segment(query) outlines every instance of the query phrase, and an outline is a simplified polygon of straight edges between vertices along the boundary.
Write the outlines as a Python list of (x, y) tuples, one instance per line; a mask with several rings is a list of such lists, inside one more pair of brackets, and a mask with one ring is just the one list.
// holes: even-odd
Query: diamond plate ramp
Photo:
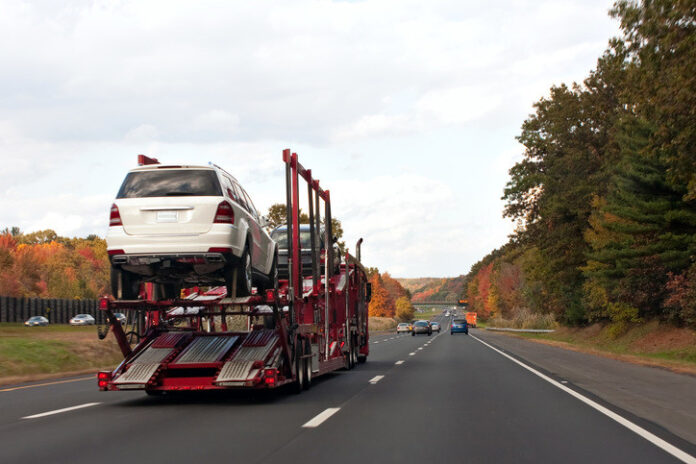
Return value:
[(229, 350), (239, 338), (238, 336), (206, 336), (199, 337), (189, 344), (174, 362), (173, 364), (184, 364), (207, 363), (211, 363), (219, 361)]
[(246, 381), (249, 376), (249, 373), (255, 361), (228, 361), (223, 367), (215, 382)]
[(153, 376), (160, 365), (159, 361), (158, 363), (150, 363), (144, 364), (136, 363), (131, 365), (125, 373), (120, 375), (113, 383), (116, 384), (146, 384)]
[(165, 359), (173, 352), (173, 348), (153, 348), (153, 346), (150, 346), (135, 358), (130, 364), (151, 364), (155, 363), (159, 364)]

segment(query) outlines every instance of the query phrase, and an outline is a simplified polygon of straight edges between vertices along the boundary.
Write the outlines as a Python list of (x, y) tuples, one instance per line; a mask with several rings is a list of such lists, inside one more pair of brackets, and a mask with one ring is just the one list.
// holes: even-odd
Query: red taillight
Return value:
[(102, 297), (99, 301), (99, 309), (102, 310), (106, 310), (108, 307), (109, 300), (105, 297)]
[(118, 208), (116, 204), (112, 204), (110, 214), (110, 226), (123, 226), (122, 222)]
[(107, 252), (109, 256), (117, 255), (121, 254), (125, 254), (125, 251), (121, 249), (111, 249), (113, 250), (108, 250)]
[(108, 386), (108, 384), (112, 377), (111, 372), (105, 371), (101, 371), (103, 372), (98, 372), (97, 379), (98, 377), (98, 388), (102, 389), (106, 389)]
[(271, 387), (275, 386), (275, 385), (277, 381), (278, 370), (273, 368), (268, 368), (270, 369), (265, 369), (264, 374), (264, 382), (267, 386)]
[(210, 253), (231, 253), (232, 251), (232, 249), (230, 248), (212, 247), (207, 251)]
[(226, 201), (222, 201), (218, 206), (213, 223), (234, 224), (234, 211), (232, 205)]

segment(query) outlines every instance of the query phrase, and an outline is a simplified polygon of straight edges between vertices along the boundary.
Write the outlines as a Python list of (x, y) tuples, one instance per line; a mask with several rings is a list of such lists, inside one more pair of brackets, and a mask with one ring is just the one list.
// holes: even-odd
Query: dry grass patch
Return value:
[(387, 331), (393, 330), (397, 326), (397, 322), (395, 318), (381, 317), (370, 317), (368, 323), (369, 328), (370, 332), (374, 332)]

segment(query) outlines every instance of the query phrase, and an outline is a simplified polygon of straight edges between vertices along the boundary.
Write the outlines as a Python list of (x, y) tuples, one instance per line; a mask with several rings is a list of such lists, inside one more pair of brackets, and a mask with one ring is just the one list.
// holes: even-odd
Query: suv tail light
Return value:
[(218, 206), (217, 210), (215, 214), (214, 223), (230, 224), (234, 224), (234, 211), (232, 205), (226, 201), (222, 201)]
[(122, 222), (118, 208), (116, 204), (112, 204), (110, 214), (110, 226), (123, 226)]

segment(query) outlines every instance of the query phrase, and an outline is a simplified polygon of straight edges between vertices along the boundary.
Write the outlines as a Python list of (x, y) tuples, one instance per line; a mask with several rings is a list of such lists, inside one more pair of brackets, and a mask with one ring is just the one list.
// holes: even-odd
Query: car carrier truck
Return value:
[[(239, 389), (273, 389), (289, 384), (297, 393), (310, 387), (314, 378), (339, 369), (351, 369), (369, 356), (368, 305), (372, 293), (365, 270), (360, 261), (362, 238), (356, 245), (355, 256), (344, 253), (338, 266), (325, 265), (335, 259), (331, 245), (321, 254), (318, 233), (324, 232), (324, 243), (333, 243), (330, 192), (321, 188), (311, 171), (299, 163), (297, 154), (285, 149), (282, 157), (286, 171), (288, 266), (288, 278), (278, 280), (277, 286), (240, 297), (227, 294), (229, 287), (219, 286), (203, 291), (191, 288), (185, 298), (161, 299), (158, 292), (141, 291), (140, 298), (127, 300), (105, 297), (100, 300), (100, 306), (125, 358), (114, 370), (98, 372), (98, 388), (103, 391), (142, 390), (153, 395), (176, 391)], [(311, 273), (302, 271), (300, 231), (300, 206), (301, 180), (305, 180), (310, 223)], [(114, 315), (118, 312), (130, 314), (132, 319), (142, 321), (137, 343), (133, 344)]]

